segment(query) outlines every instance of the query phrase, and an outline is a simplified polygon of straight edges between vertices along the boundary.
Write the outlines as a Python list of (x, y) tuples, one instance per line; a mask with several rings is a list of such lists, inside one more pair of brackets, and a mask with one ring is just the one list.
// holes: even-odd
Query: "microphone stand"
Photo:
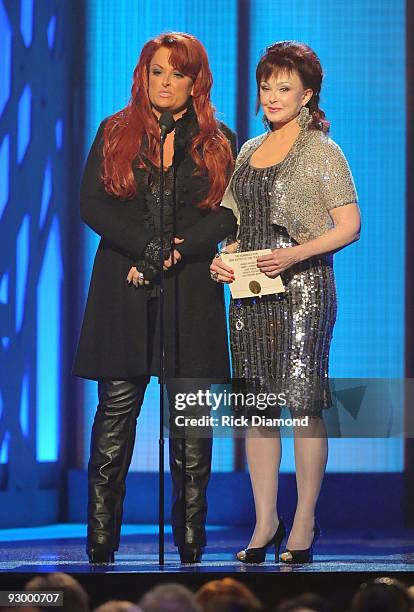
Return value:
[(163, 266), (164, 262), (164, 247), (163, 243), (164, 233), (164, 144), (166, 136), (166, 131), (161, 129), (160, 148), (160, 263), (160, 285), (159, 308), (159, 317), (160, 325), (159, 329), (160, 337), (160, 368), (159, 375), (160, 395), (159, 418), (159, 565), (164, 566), (164, 542), (165, 538), (164, 529), (165, 520), (164, 511), (164, 409), (165, 366), (164, 320), (164, 298), (165, 274)]
[(165, 223), (164, 218), (164, 144), (167, 134), (173, 130), (175, 124), (172, 113), (167, 111), (162, 114), (159, 121), (161, 131), (160, 138), (160, 259), (159, 261), (160, 271), (159, 319), (160, 323), (159, 330), (160, 336), (159, 340), (160, 364), (159, 378), (160, 392), (159, 421), (159, 565), (164, 567), (164, 542), (165, 538), (164, 529), (165, 524), (164, 507), (164, 411), (165, 383), (165, 343), (164, 338), (165, 328), (164, 321), (165, 299), (164, 293), (165, 283), (165, 274), (163, 266), (165, 257), (164, 242)]

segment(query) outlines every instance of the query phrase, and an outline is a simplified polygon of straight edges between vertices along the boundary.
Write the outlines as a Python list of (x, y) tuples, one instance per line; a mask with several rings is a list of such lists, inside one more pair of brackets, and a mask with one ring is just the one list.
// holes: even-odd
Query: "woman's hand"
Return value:
[(136, 287), (140, 286), (149, 285), (151, 281), (144, 280), (144, 275), (139, 271), (138, 271), (136, 267), (131, 267), (127, 276), (127, 280), (128, 284), (132, 284)]
[[(163, 266), (164, 270), (168, 270), (179, 262), (180, 262), (182, 258), (181, 254), (178, 250), (174, 249), (172, 256), (169, 257), (169, 259), (165, 260)], [(184, 242), (184, 239), (182, 239), (175, 237), (174, 239), (174, 243), (176, 244), (180, 244)]]
[(212, 261), (210, 267), (210, 274), (213, 280), (218, 282), (229, 283), (233, 282), (235, 279), (234, 275), (234, 271), (231, 267), (224, 263), (220, 256), (216, 256)]
[(272, 253), (258, 257), (257, 262), (257, 266), (259, 270), (271, 278), (275, 278), (293, 265), (302, 260), (300, 253), (300, 246), (295, 246), (291, 247), (281, 248), (272, 250)]

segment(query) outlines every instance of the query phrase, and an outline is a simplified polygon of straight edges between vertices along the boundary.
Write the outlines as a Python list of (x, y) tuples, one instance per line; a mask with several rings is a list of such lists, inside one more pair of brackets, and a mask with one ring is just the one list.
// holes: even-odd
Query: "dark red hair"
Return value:
[(311, 113), (311, 119), (307, 129), (321, 130), (328, 133), (330, 124), (326, 119), (324, 111), (319, 106), (319, 101), (321, 88), (323, 77), (323, 70), (319, 59), (315, 52), (306, 44), (294, 41), (279, 41), (267, 47), (258, 64), (256, 71), (257, 93), (257, 99), (256, 112), (258, 112), (260, 105), (260, 84), (263, 80), (267, 80), (273, 73), (286, 71), (289, 74), (296, 72), (299, 76), (305, 89), (312, 89), (313, 93), (312, 97), (306, 105)]
[(117, 196), (124, 200), (133, 198), (137, 192), (133, 170), (133, 163), (139, 168), (147, 168), (146, 159), (159, 166), (159, 129), (156, 117), (153, 113), (148, 94), (149, 67), (153, 56), (161, 46), (170, 50), (170, 62), (172, 66), (193, 80), (193, 105), (197, 118), (199, 130), (190, 143), (190, 154), (197, 167), (199, 173), (208, 175), (210, 184), (207, 196), (198, 205), (205, 208), (213, 208), (219, 205), (231, 174), (233, 166), (233, 158), (229, 142), (219, 128), (210, 98), (210, 92), (213, 81), (206, 52), (202, 44), (193, 36), (185, 33), (170, 32), (161, 35), (147, 42), (142, 49), (138, 63), (134, 70), (130, 101), (125, 108), (111, 116), (105, 125), (103, 151), (102, 178), (107, 193)]

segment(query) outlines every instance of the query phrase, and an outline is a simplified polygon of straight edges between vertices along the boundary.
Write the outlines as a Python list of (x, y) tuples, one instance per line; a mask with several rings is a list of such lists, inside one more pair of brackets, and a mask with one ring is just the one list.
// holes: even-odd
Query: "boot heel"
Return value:
[(90, 564), (109, 564), (115, 562), (114, 551), (113, 549), (103, 545), (95, 545), (88, 549), (87, 552)]
[(201, 563), (203, 551), (203, 547), (199, 545), (193, 544), (185, 544), (179, 547), (180, 560), (182, 564), (190, 564)]

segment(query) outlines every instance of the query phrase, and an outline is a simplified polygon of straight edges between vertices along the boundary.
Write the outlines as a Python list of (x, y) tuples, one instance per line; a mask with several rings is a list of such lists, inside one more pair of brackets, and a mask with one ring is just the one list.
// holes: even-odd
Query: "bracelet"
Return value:
[[(229, 254), (225, 247), (221, 249), (220, 249), (218, 253), (214, 256), (217, 258), (221, 256), (221, 254)], [(237, 243), (237, 250), (234, 252), (240, 252), (240, 241), (236, 241)]]

